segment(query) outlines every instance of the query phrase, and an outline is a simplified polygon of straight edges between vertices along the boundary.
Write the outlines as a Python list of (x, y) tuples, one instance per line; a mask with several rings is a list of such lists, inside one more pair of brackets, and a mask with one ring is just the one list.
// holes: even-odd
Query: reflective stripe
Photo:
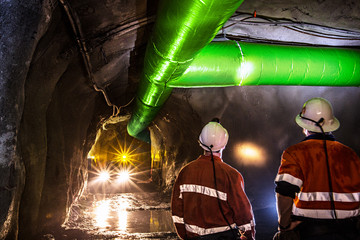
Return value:
[[(230, 228), (231, 227), (227, 226), (212, 228), (202, 228), (198, 226), (194, 225), (185, 224), (185, 227), (188, 232), (191, 232), (200, 235), (204, 235), (217, 233), (225, 231), (230, 230)], [(232, 228), (236, 228), (236, 224), (234, 222), (231, 226)]]
[[(184, 185), (180, 185), (180, 194), (179, 198), (182, 198), (182, 193), (185, 192), (193, 192), (202, 194), (213, 197), (217, 198), (216, 190), (215, 189), (199, 185), (191, 184), (182, 184)], [(227, 201), (227, 193), (221, 192), (222, 191), (217, 191), (220, 200)]]
[(174, 215), (173, 217), (172, 215), (173, 222), (175, 223), (184, 224), (184, 219), (180, 217)]
[[(301, 192), (297, 195), (300, 201), (331, 201), (329, 194), (329, 192)], [(341, 202), (360, 202), (360, 192), (356, 192), (358, 193), (333, 193), (333, 195), (334, 201)]]
[[(332, 210), (327, 210), (309, 209), (305, 209), (297, 208), (294, 204), (292, 211), (295, 216), (300, 216), (312, 218), (323, 219), (334, 219), (332, 212)], [(358, 216), (360, 215), (360, 209), (355, 209), (357, 210), (336, 210), (336, 212), (337, 218), (341, 219)]]
[(244, 231), (251, 231), (252, 230), (252, 226), (254, 226), (253, 221), (250, 222), (252, 223), (245, 224), (237, 227), (241, 230)]
[(300, 179), (293, 176), (289, 174), (285, 174), (287, 173), (283, 174), (278, 174), (275, 179), (275, 182), (284, 181), (297, 186), (300, 188), (302, 187), (303, 183), (304, 182)]
[[(207, 228), (209, 229), (199, 227), (195, 225), (185, 224), (185, 227), (187, 231), (195, 233), (199, 235), (203, 235), (221, 232), (223, 231), (230, 230), (229, 226), (220, 227), (212, 228)], [(250, 223), (239, 226), (238, 228), (243, 231), (250, 231), (252, 230), (252, 226), (254, 226), (254, 221), (253, 223), (252, 219)], [(173, 215), (172, 218), (174, 223), (183, 224), (184, 224), (184, 219), (180, 217)], [(232, 228), (236, 228), (236, 224), (234, 222), (231, 226)]]

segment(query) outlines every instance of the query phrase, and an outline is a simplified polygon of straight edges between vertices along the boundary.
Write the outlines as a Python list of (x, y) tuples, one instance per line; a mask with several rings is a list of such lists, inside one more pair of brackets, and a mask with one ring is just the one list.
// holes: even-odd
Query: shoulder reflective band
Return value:
[(184, 185), (180, 185), (180, 194), (179, 198), (182, 198), (182, 193), (184, 192), (188, 192), (197, 193), (217, 198), (217, 194), (218, 192), (219, 199), (225, 201), (227, 201), (227, 193), (215, 190), (215, 189), (199, 185), (191, 184), (182, 184)]

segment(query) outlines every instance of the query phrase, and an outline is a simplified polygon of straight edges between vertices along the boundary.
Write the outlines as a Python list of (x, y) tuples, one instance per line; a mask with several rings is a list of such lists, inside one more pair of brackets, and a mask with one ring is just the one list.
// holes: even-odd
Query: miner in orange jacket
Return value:
[(199, 138), (200, 145), (204, 150), (204, 154), (181, 169), (174, 184), (171, 203), (172, 217), (178, 234), (181, 239), (202, 239), (206, 240), (225, 239), (254, 239), (255, 231), (252, 207), (244, 191), (244, 181), (242, 175), (235, 169), (222, 161), (222, 152), (226, 145), (228, 140), (228, 134), (226, 129), (219, 123), (218, 119), (215, 119), (203, 128)]
[(305, 103), (300, 114), (296, 116), (296, 123), (303, 128), (306, 137), (303, 141), (288, 148), (282, 154), (281, 164), (275, 179), (279, 227), (279, 231), (273, 238), (277, 240), (282, 239), (290, 239), (312, 240), (333, 239), (340, 240), (347, 239), (351, 240), (360, 239), (359, 223), (360, 209), (360, 160), (357, 154), (350, 148), (335, 140), (331, 132), (337, 130), (341, 124), (333, 115), (332, 105), (324, 98), (312, 98)]

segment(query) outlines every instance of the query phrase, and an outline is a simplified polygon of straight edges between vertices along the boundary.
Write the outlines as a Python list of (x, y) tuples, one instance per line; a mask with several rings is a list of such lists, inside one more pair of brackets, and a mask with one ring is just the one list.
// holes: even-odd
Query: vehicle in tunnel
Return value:
[(134, 192), (139, 190), (139, 185), (149, 182), (150, 184), (149, 173), (148, 175), (149, 170), (140, 171), (139, 168), (134, 167), (130, 167), (120, 166), (117, 163), (110, 162), (106, 164), (98, 164), (92, 163), (89, 171), (88, 188), (90, 192), (110, 193), (123, 192)]
[(89, 173), (88, 186), (88, 190), (93, 193), (100, 192), (106, 193), (127, 192), (132, 192), (139, 191), (141, 185), (151, 182), (151, 158), (150, 147), (149, 145), (131, 137), (126, 132), (122, 131), (121, 124), (114, 124), (99, 129), (96, 140), (88, 154), (88, 167)]

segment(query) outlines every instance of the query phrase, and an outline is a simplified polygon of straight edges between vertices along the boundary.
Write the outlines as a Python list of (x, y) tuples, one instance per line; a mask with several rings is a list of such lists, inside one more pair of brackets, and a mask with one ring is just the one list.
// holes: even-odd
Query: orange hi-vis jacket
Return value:
[[(310, 135), (310, 136), (303, 141), (290, 147), (283, 152), (281, 163), (278, 173), (275, 180), (277, 187), (276, 192), (285, 195), (291, 196), (291, 194), (286, 194), (292, 191), (295, 197), (292, 211), (292, 215), (296, 218), (334, 219), (334, 215), (332, 210), (329, 186), (329, 182), (324, 144), (321, 134)], [(326, 145), (328, 157), (333, 193), (333, 199), (337, 218), (342, 219), (354, 217), (360, 215), (360, 160), (356, 153), (350, 148), (334, 140), (331, 134), (326, 141)]]
[[(247, 239), (254, 239), (255, 231), (252, 207), (244, 191), (244, 183), (243, 178), (239, 172), (221, 160), (221, 158), (214, 156), (217, 189), (215, 190), (213, 168), (211, 157), (202, 155), (182, 168), (176, 180), (173, 188), (171, 204), (172, 216), (178, 235), (183, 239), (218, 233), (230, 230), (229, 223), (232, 229), (238, 228), (244, 230)], [(228, 224), (224, 218), (220, 210), (217, 197), (219, 197), (223, 212), (228, 222)]]

